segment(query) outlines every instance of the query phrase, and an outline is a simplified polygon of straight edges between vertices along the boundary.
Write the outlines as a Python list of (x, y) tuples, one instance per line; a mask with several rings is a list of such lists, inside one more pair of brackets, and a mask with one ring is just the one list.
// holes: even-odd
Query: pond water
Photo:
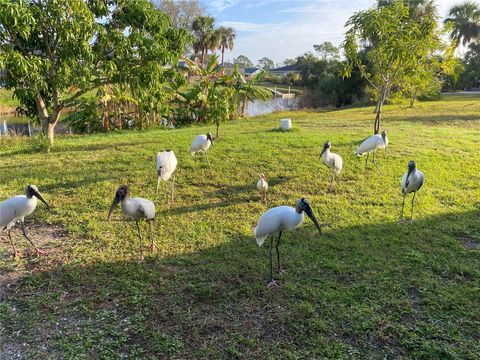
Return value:
[[(271, 113), (276, 111), (285, 110), (293, 110), (298, 108), (300, 97), (298, 97), (288, 99), (284, 99), (281, 97), (274, 97), (265, 101), (256, 100), (248, 102), (247, 110), (246, 112), (248, 117)], [(8, 129), (16, 133), (22, 133), (26, 135), (28, 131), (28, 124), (32, 122), (26, 116), (6, 115), (0, 115), (0, 135), (4, 135)], [(35, 130), (39, 129), (39, 125), (32, 125), (30, 130)]]
[(257, 100), (249, 102), (247, 108), (247, 116), (251, 117), (264, 114), (268, 114), (276, 111), (287, 110), (294, 110), (298, 108), (300, 97), (296, 97), (287, 99), (283, 99), (282, 97), (274, 97), (265, 101)]

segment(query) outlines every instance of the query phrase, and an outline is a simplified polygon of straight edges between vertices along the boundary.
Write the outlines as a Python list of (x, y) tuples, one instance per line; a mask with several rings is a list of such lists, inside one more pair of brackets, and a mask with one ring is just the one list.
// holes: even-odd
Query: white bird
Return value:
[(269, 257), (270, 255), (270, 275), (268, 287), (273, 286), (278, 286), (279, 284), (273, 279), (272, 252), (274, 234), (279, 233), (278, 241), (276, 245), (277, 257), (277, 271), (280, 275), (283, 271), (280, 266), (279, 248), (281, 236), (283, 231), (295, 229), (302, 225), (304, 218), (304, 211), (314, 223), (321, 236), (322, 234), (321, 229), (310, 205), (306, 199), (304, 198), (298, 200), (295, 208), (288, 206), (281, 206), (272, 208), (263, 213), (260, 218), (257, 225), (254, 230), (254, 234), (256, 238), (257, 245), (262, 246), (265, 240), (271, 235)]
[(259, 180), (258, 180), (256, 185), (261, 195), (261, 203), (266, 205), (267, 203), (267, 199), (268, 183), (264, 174), (262, 173), (260, 176)]
[[(157, 195), (161, 180), (165, 181), (165, 182), (169, 180), (173, 175), (172, 183), (173, 181), (172, 188), (172, 196), (171, 194), (172, 201), (174, 200), (175, 178), (174, 173), (176, 169), (178, 161), (173, 151), (168, 149), (168, 150), (161, 152), (157, 152), (157, 190), (156, 188)], [(165, 188), (167, 191), (166, 183), (165, 184)], [(167, 196), (168, 198), (168, 191)]]
[(152, 223), (154, 220), (156, 212), (155, 206), (152, 201), (142, 198), (130, 198), (130, 191), (127, 185), (122, 185), (117, 190), (112, 205), (111, 205), (107, 220), (109, 220), (114, 209), (121, 201), (122, 210), (126, 217), (134, 220), (137, 227), (140, 244), (140, 261), (143, 261), (142, 237), (139, 224), (139, 220), (146, 220), (149, 224), (151, 239), (151, 251), (153, 251), (157, 246), (154, 240), (152, 228)]
[(367, 165), (369, 154), (373, 152), (373, 156), (372, 163), (376, 166), (380, 173), (382, 173), (380, 169), (375, 161), (375, 152), (379, 149), (385, 149), (389, 143), (386, 131), (382, 131), (382, 135), (378, 134), (373, 135), (362, 142), (362, 143), (357, 150), (356, 153), (357, 156), (361, 156), (367, 154), (365, 165), (365, 173), (367, 170)]
[(213, 138), (212, 134), (208, 131), (207, 135), (198, 135), (193, 141), (190, 147), (190, 153), (193, 157), (196, 153), (200, 152), (204, 152), (204, 153), (206, 157), (207, 166), (209, 167), (209, 165), (207, 151), (209, 149), (210, 145), (213, 145)]
[(9, 239), (13, 249), (15, 258), (20, 255), (15, 246), (11, 236), (11, 228), (19, 221), (21, 225), (24, 237), (26, 238), (35, 249), (37, 257), (46, 253), (37, 247), (27, 235), (24, 223), (24, 218), (35, 211), (37, 204), (37, 198), (44, 203), (49, 210), (51, 209), (40, 193), (35, 185), (28, 185), (26, 189), (26, 195), (19, 195), (8, 199), (0, 203), (0, 230), (7, 230)]
[(424, 173), (416, 169), (415, 161), (411, 160), (408, 164), (408, 172), (405, 173), (402, 178), (401, 183), (403, 198), (401, 217), (403, 220), (404, 212), (404, 208), (406, 195), (413, 192), (411, 212), (411, 220), (413, 217), (413, 213), (414, 201), (416, 193), (422, 186), (425, 178)]
[(329, 191), (333, 191), (333, 182), (336, 175), (340, 175), (343, 167), (343, 161), (341, 157), (337, 154), (330, 151), (331, 146), (331, 142), (327, 141), (324, 145), (323, 149), (320, 155), (325, 165), (332, 170), (332, 177), (330, 182)]

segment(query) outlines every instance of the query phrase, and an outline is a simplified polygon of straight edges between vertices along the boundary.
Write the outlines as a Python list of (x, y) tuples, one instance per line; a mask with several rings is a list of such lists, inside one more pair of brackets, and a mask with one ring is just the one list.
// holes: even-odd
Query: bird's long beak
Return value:
[(51, 209), (47, 202), (45, 200), (39, 192), (34, 190), (34, 196), (35, 196), (46, 205), (47, 209), (51, 211)]
[(320, 226), (313, 212), (313, 211), (309, 205), (308, 207), (305, 211), (308, 216), (313, 222), (318, 230), (320, 235), (322, 236), (323, 234)]
[(116, 195), (111, 206), (109, 212), (107, 219), (107, 221), (109, 220), (114, 209), (118, 204), (120, 202), (120, 198), (117, 196)]

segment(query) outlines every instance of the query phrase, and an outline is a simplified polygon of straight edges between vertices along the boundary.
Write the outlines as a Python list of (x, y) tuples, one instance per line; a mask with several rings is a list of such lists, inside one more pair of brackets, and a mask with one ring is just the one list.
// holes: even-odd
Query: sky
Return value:
[[(225, 59), (231, 61), (239, 55), (246, 55), (255, 65), (261, 57), (267, 57), (280, 64), (285, 58), (294, 58), (308, 51), (313, 51), (313, 44), (320, 44), (325, 41), (329, 41), (337, 46), (343, 41), (344, 24), (353, 13), (372, 7), (376, 0), (204, 0), (207, 10), (210, 15), (215, 17), (217, 25), (229, 26), (235, 28), (237, 36), (233, 52), (226, 52)], [(450, 7), (466, 0), (436, 0), (442, 20), (447, 14)]]

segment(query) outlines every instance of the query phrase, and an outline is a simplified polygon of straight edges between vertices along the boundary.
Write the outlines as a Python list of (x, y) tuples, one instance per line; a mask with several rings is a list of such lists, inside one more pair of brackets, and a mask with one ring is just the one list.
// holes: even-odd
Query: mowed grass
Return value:
[[(383, 127), (389, 132), (390, 146), (376, 156), (384, 176), (372, 168), (364, 175), (364, 159), (354, 157), (355, 148), (373, 131), (372, 107), (337, 111), (281, 113), (234, 122), (221, 126), (221, 136), (209, 153), (211, 171), (206, 168), (202, 155), (196, 163), (187, 152), (193, 137), (214, 127), (59, 137), (50, 155), (33, 152), (27, 140), (4, 141), (1, 145), (0, 200), (22, 192), (27, 183), (36, 184), (54, 209), (49, 213), (41, 203), (28, 223), (61, 224), (68, 232), (68, 240), (48, 242), (45, 248), (51, 254), (36, 261), (34, 257), (13, 262), (6, 235), (1, 236), (3, 275), (20, 278), (3, 289), (2, 318), (2, 345), (4, 354), (20, 353), (23, 358), (39, 359), (196, 358), (349, 359), (353, 358), (476, 359), (480, 352), (480, 99), (458, 97), (444, 101), (418, 103), (416, 109), (386, 106)], [(299, 230), (284, 234), (280, 249), (286, 273), (279, 277), (282, 287), (267, 290), (268, 245), (258, 249), (251, 230), (266, 207), (261, 205), (254, 184), (262, 171), (270, 180), (269, 206), (293, 205), (300, 196), (308, 198), (326, 234), (320, 238), (309, 218)], [(118, 207), (111, 222), (105, 222), (117, 185), (130, 184), (132, 195), (155, 199), (158, 215), (155, 222), (155, 237), (160, 249), (138, 264), (138, 240), (133, 222), (125, 221)], [(155, 152), (169, 148), (174, 150), (179, 160), (175, 202), (169, 207), (164, 195), (156, 196)], [(412, 158), (426, 175), (426, 182), (417, 195), (413, 222), (398, 224), (401, 206), (400, 179)], [(330, 173), (317, 158), (326, 139), (332, 141), (332, 150), (344, 156), (344, 171), (333, 195), (327, 192)], [(277, 131), (280, 117), (291, 116), (295, 130), (285, 133)], [(18, 229), (14, 235), (23, 252), (29, 247)]]

